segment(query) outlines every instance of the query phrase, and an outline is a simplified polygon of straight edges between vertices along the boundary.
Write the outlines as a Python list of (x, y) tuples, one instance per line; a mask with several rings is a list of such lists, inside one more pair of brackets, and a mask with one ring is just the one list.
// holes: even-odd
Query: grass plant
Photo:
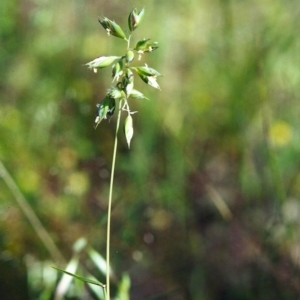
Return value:
[[(108, 35), (123, 39), (126, 43), (125, 53), (121, 56), (115, 55), (98, 57), (86, 64), (91, 69), (96, 73), (100, 69), (110, 66), (112, 66), (112, 85), (108, 90), (103, 100), (96, 105), (96, 113), (94, 126), (95, 130), (101, 122), (106, 119), (110, 119), (114, 114), (117, 109), (117, 117), (110, 179), (107, 219), (106, 246), (106, 284), (102, 284), (94, 281), (58, 268), (56, 269), (85, 282), (102, 286), (105, 291), (105, 300), (111, 300), (110, 287), (110, 262), (111, 218), (114, 182), (116, 160), (117, 154), (118, 138), (122, 111), (126, 114), (123, 126), (126, 140), (129, 149), (134, 132), (133, 120), (132, 115), (138, 112), (130, 110), (129, 98), (147, 99), (144, 94), (134, 88), (135, 74), (147, 84), (157, 89), (161, 89), (156, 78), (162, 76), (158, 71), (146, 65), (140, 65), (141, 57), (146, 53), (150, 53), (158, 48), (158, 43), (147, 39), (138, 40), (135, 46), (131, 46), (131, 38), (133, 33), (139, 26), (144, 16), (145, 11), (144, 7), (140, 12), (135, 7), (130, 13), (128, 17), (128, 25), (129, 31), (128, 36), (116, 22), (104, 17), (98, 21), (106, 31)], [(133, 60), (138, 61), (137, 66), (132, 66)]]

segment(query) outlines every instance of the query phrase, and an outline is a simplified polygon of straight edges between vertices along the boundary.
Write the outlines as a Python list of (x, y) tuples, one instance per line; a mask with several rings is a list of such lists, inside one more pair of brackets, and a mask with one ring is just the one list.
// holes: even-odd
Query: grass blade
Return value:
[(102, 286), (100, 287), (105, 288), (105, 285), (99, 282), (98, 281), (83, 277), (79, 275), (71, 273), (65, 270), (61, 269), (57, 267), (52, 266), (52, 268), (56, 269), (57, 270), (73, 277), (77, 279), (87, 283), (92, 284), (99, 286)]

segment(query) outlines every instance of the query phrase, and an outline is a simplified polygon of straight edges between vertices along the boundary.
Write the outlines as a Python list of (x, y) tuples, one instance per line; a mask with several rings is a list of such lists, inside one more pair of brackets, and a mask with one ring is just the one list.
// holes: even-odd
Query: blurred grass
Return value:
[[(300, 182), (298, 157), (300, 142), (297, 132), (299, 125), (299, 6), (296, 1), (239, 1), (235, 0), (205, 1), (143, 1), (138, 2), (138, 7), (146, 6), (146, 14), (142, 25), (136, 32), (136, 37), (148, 37), (159, 42), (160, 48), (146, 58), (148, 64), (165, 75), (160, 81), (162, 92), (152, 90), (137, 79), (137, 88), (149, 97), (149, 101), (133, 101), (133, 108), (140, 112), (134, 116), (135, 130), (131, 151), (127, 150), (125, 138), (120, 137), (113, 216), (113, 235), (112, 244), (114, 269), (131, 275), (131, 299), (145, 299), (180, 287), (175, 296), (179, 299), (294, 299), (300, 296), (297, 282), (299, 278)], [(127, 27), (127, 14), (136, 4), (132, 1), (54, 1), (40, 0), (6, 1), (0, 3), (0, 91), (0, 158), (64, 255), (71, 257), (71, 245), (82, 235), (102, 254), (105, 248), (105, 226), (109, 175), (115, 119), (103, 124), (95, 131), (93, 127), (95, 104), (101, 100), (110, 84), (110, 69), (105, 69), (95, 75), (84, 67), (85, 63), (100, 55), (121, 54), (124, 46), (121, 40), (108, 38), (96, 20), (104, 15)], [(0, 181), (0, 233), (1, 265), (11, 261), (21, 262), (29, 254), (42, 261), (50, 258), (41, 242), (28, 224), (5, 184)], [(212, 187), (232, 213), (232, 219), (224, 220), (207, 187)], [(1, 280), (0, 290), (3, 295), (8, 286), (7, 281)]]

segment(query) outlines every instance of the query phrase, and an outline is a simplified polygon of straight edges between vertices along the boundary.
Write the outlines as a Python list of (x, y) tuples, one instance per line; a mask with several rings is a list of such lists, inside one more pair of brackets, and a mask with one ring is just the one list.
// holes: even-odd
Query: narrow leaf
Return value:
[[(106, 275), (106, 270), (107, 264), (106, 266), (106, 261), (97, 251), (92, 248), (91, 247), (88, 251), (88, 254), (91, 259), (100, 272), (104, 275)], [(110, 268), (110, 273), (111, 275), (112, 271)]]
[(122, 276), (122, 279), (118, 287), (118, 300), (130, 300), (130, 284), (131, 286), (130, 278), (127, 273)]
[(61, 269), (57, 267), (52, 266), (52, 268), (53, 268), (68, 275), (73, 277), (77, 279), (87, 283), (92, 284), (103, 287), (104, 289), (105, 287), (105, 285), (99, 282), (98, 281), (83, 277), (79, 275), (71, 273), (65, 270)]
[[(70, 285), (72, 281), (72, 277), (68, 276), (65, 273), (60, 280), (56, 288), (55, 295), (55, 299), (62, 299), (68, 290)], [(63, 271), (66, 272), (74, 272), (77, 270), (78, 264), (78, 257), (76, 256), (71, 259), (66, 268), (67, 271)]]

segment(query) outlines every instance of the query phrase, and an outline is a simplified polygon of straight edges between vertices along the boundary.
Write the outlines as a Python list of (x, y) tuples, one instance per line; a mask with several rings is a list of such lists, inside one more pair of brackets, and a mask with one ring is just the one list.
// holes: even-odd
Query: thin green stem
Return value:
[(0, 160), (0, 177), (2, 177), (7, 186), (13, 195), (16, 201), (24, 214), (42, 242), (52, 257), (54, 261), (59, 262), (64, 264), (65, 260), (59, 249), (58, 249), (50, 235), (45, 228), (26, 199), (13, 179), (7, 170), (2, 162)]
[(114, 176), (116, 157), (117, 148), (118, 140), (118, 134), (120, 123), (121, 114), (122, 108), (122, 100), (120, 100), (119, 103), (118, 113), (117, 120), (115, 136), (113, 155), (111, 173), (110, 181), (109, 198), (108, 207), (107, 226), (107, 230), (106, 251), (106, 292), (107, 290), (106, 296), (106, 300), (110, 300), (110, 241), (111, 215), (112, 199)]
[(127, 40), (127, 50), (129, 50), (130, 46), (130, 44), (131, 34), (130, 34)]

